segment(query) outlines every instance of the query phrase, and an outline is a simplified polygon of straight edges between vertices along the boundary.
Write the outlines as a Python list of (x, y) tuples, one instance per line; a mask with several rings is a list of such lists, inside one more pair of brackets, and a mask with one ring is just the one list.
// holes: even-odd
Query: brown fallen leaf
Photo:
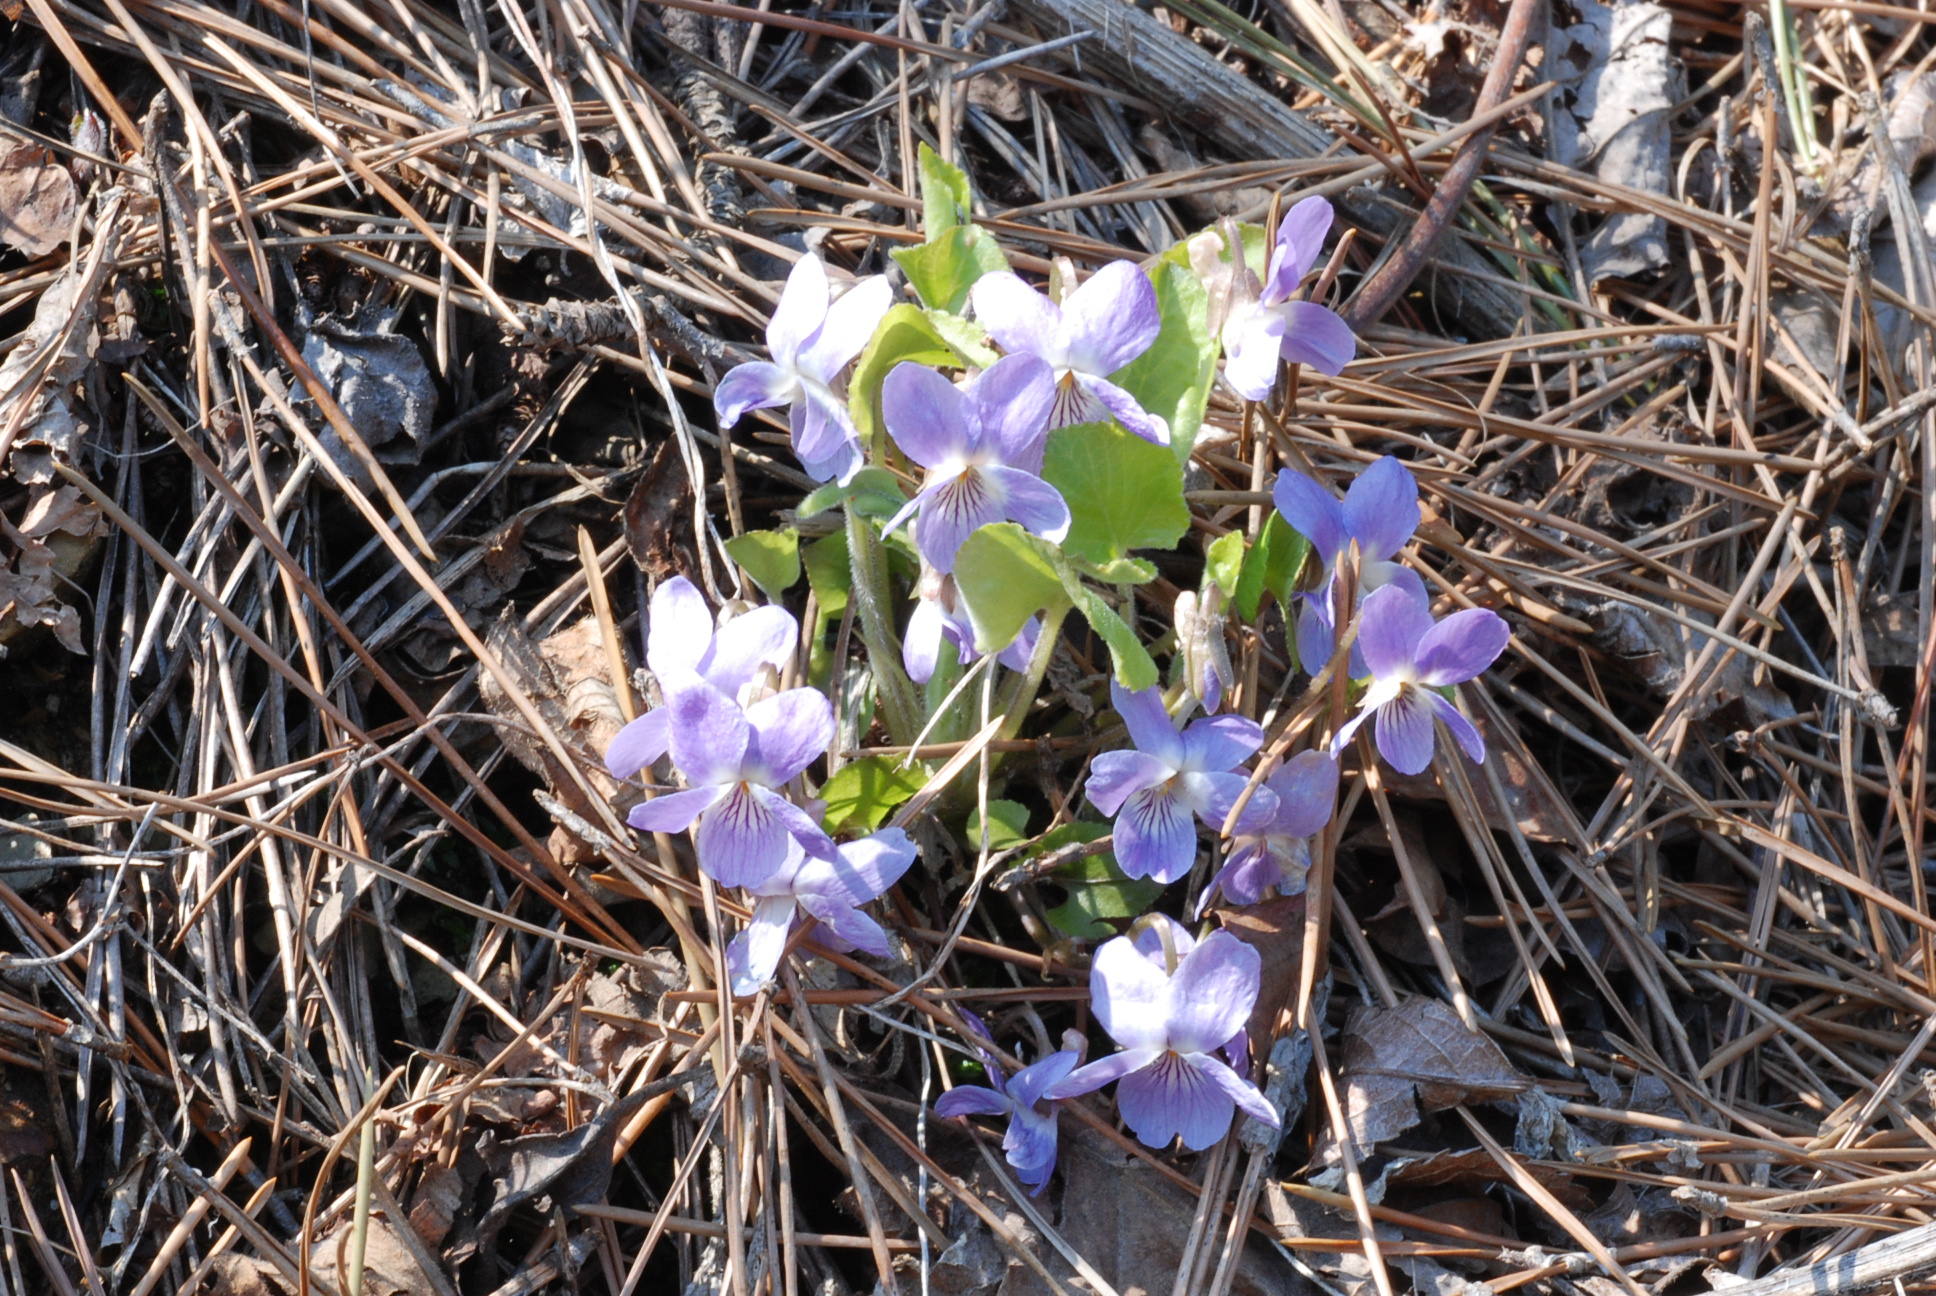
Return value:
[[(1467, 1029), (1450, 1007), (1435, 999), (1413, 998), (1392, 1009), (1357, 1006), (1347, 1021), (1342, 1059), (1345, 1116), (1359, 1159), (1369, 1155), (1375, 1145), (1413, 1128), (1420, 1120), (1419, 1103), (1427, 1110), (1441, 1110), (1467, 1101), (1488, 1102), (1512, 1097), (1530, 1087), (1490, 1039)], [(1337, 1158), (1338, 1148), (1328, 1137), (1317, 1158), (1326, 1163)]]
[(34, 258), (49, 254), (68, 239), (74, 222), (77, 193), (72, 175), (46, 146), (10, 137), (0, 137), (0, 241)]

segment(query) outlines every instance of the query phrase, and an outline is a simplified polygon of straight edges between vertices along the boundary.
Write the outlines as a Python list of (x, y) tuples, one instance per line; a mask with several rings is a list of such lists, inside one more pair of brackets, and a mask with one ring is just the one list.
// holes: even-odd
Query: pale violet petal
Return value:
[(1433, 707), (1430, 699), (1443, 700), (1414, 686), (1406, 685), (1396, 698), (1377, 708), (1374, 735), (1377, 748), (1386, 761), (1402, 774), (1413, 775), (1421, 773), (1430, 765), (1436, 742)]
[(1492, 665), (1509, 643), (1510, 633), (1507, 623), (1494, 611), (1474, 608), (1453, 613), (1426, 631), (1417, 643), (1416, 664), (1421, 684), (1438, 686), (1462, 683), (1475, 677)]
[(1390, 559), (1409, 541), (1419, 525), (1421, 514), (1416, 479), (1401, 461), (1389, 455), (1376, 460), (1352, 481), (1342, 506), (1346, 532), (1358, 541), (1365, 562), (1383, 562)]
[(1065, 363), (1058, 346), (1060, 312), (1048, 298), (1009, 271), (997, 271), (980, 277), (971, 289), (970, 298), (976, 318), (1003, 349), (1010, 354), (1033, 354), (1059, 368)]
[(614, 738), (604, 754), (607, 770), (617, 778), (630, 778), (655, 763), (666, 754), (669, 742), (668, 717), (665, 708), (656, 708), (626, 724)]
[(904, 454), (924, 468), (934, 469), (967, 456), (976, 445), (969, 398), (934, 369), (906, 360), (890, 371), (882, 386), (881, 412), (886, 428)]
[(1243, 1027), (1254, 1007), (1260, 986), (1261, 960), (1256, 949), (1221, 929), (1206, 937), (1180, 964), (1167, 986), (1166, 1015), (1167, 1047), (1182, 1053), (1208, 1052), (1219, 1047)]
[(1101, 753), (1094, 758), (1086, 788), (1089, 800), (1102, 814), (1114, 816), (1131, 794), (1165, 783), (1175, 774), (1174, 768), (1157, 758), (1142, 752), (1130, 750)]
[(1219, 1085), (1178, 1055), (1166, 1052), (1156, 1063), (1124, 1079), (1117, 1087), (1117, 1105), (1123, 1121), (1146, 1146), (1162, 1149), (1178, 1136), (1189, 1151), (1201, 1151), (1217, 1143), (1228, 1131), (1235, 1105)]
[(1168, 1001), (1168, 978), (1160, 965), (1153, 964), (1127, 938), (1118, 937), (1105, 942), (1096, 952), (1089, 975), (1092, 1009), (1100, 1026), (1125, 1050), (1167, 1047), (1166, 1016)]
[(1147, 877), (1166, 885), (1187, 874), (1196, 856), (1196, 833), (1192, 812), (1169, 786), (1134, 793), (1124, 802), (1113, 823), (1113, 852), (1124, 873), (1131, 878)]
[(797, 378), (790, 370), (769, 362), (753, 361), (737, 365), (720, 378), (714, 393), (716, 416), (720, 427), (731, 429), (749, 411), (789, 404), (797, 398), (800, 386)]
[(1067, 295), (1062, 303), (1059, 336), (1063, 342), (1065, 363), (1083, 374), (1104, 377), (1125, 367), (1151, 347), (1161, 329), (1157, 297), (1149, 279), (1134, 262), (1120, 260), (1107, 264)]
[(1043, 1097), (1051, 1101), (1062, 1101), (1095, 1091), (1110, 1083), (1134, 1074), (1158, 1061), (1164, 1054), (1160, 1047), (1131, 1048), (1076, 1069), (1065, 1078), (1051, 1085), (1045, 1090)]

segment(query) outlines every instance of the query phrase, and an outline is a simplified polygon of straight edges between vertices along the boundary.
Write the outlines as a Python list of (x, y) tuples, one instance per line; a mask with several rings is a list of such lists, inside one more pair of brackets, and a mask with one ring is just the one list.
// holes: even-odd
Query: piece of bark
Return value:
[(1731, 1296), (1848, 1296), (1890, 1288), (1898, 1277), (1906, 1282), (1936, 1269), (1936, 1224), (1925, 1224), (1869, 1244), (1804, 1269), (1779, 1272), (1757, 1280), (1728, 1284), (1713, 1291)]
[[(1237, 160), (1315, 158), (1337, 142), (1329, 133), (1165, 24), (1123, 0), (1013, 0), (1011, 12), (1032, 20), (1050, 37), (1085, 28), (1096, 33), (1080, 47), (1086, 71), (1163, 106), (1170, 117), (1213, 143), (1219, 152)], [(1467, 243), (1457, 230), (1450, 230), (1437, 247), (1423, 277), (1441, 309), (1478, 337), (1506, 337), (1522, 323), (1524, 300), (1515, 290), (1489, 279), (1503, 278), (1500, 268)], [(1399, 237), (1418, 215), (1354, 190), (1338, 199), (1347, 220), (1380, 237)], [(1433, 265), (1442, 265), (1455, 273), (1433, 275)]]

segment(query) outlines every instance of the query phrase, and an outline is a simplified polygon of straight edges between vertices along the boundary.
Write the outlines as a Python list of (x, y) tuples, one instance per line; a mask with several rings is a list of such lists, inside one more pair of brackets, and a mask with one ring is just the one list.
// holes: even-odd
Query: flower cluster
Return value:
[[(1357, 342), (1341, 317), (1304, 293), (1334, 219), (1326, 201), (1310, 196), (1283, 213), (1261, 264), (1247, 261), (1246, 238), (1232, 221), (1189, 241), (1187, 261), (1106, 264), (1083, 282), (1061, 261), (1045, 294), (985, 255), (938, 278), (929, 262), (905, 262), (911, 287), (949, 300), (901, 303), (884, 275), (838, 282), (815, 254), (800, 257), (766, 329), (767, 355), (722, 376), (713, 396), (722, 428), (753, 410), (786, 407), (792, 449), (827, 500), (847, 505), (853, 581), (871, 672), (859, 676), (861, 728), (872, 713), (864, 693), (885, 672), (920, 685), (987, 650), (1013, 674), (1003, 707), (1020, 718), (1050, 665), (1063, 611), (1081, 609), (1113, 655), (1110, 701), (1128, 741), (1091, 761), (1087, 803), (1110, 822), (1108, 847), (1122, 875), (1165, 885), (1195, 877), (1193, 914), (1302, 893), (1316, 841), (1336, 814), (1343, 750), (1369, 720), (1372, 751), (1408, 775), (1432, 764), (1440, 722), (1472, 760), (1484, 761), (1484, 740), (1456, 703), (1456, 686), (1487, 669), (1507, 644), (1507, 626), (1494, 612), (1467, 608), (1435, 622), (1427, 589), (1405, 552), (1422, 518), (1417, 479), (1390, 455), (1360, 470), (1340, 498), (1322, 482), (1286, 469), (1274, 484), (1278, 516), (1310, 545), (1305, 571), (1273, 576), (1304, 670), (1342, 672), (1349, 713), (1318, 717), (1327, 741), (1289, 755), (1255, 720), (1254, 673), (1240, 690), (1225, 641), (1230, 623), (1257, 610), (1250, 543), (1235, 536), (1249, 595), (1212, 580), (1175, 598), (1173, 686), (1125, 687), (1161, 676), (1143, 648), (1139, 670), (1103, 593), (1153, 578), (1155, 569), (1093, 539), (1118, 534), (1108, 509), (1134, 507), (1112, 461), (1153, 455), (1182, 513), (1181, 462), (1197, 433), (1175, 380), (1194, 374), (1199, 413), (1222, 352), (1221, 382), (1248, 401), (1269, 400), (1285, 363), (1336, 375), (1352, 360)], [(911, 869), (917, 846), (896, 826), (837, 844), (811, 774), (835, 736), (833, 706), (815, 687), (790, 687), (803, 646), (799, 623), (777, 604), (714, 616), (698, 590), (678, 576), (661, 584), (650, 601), (645, 657), (663, 702), (623, 729), (606, 754), (613, 775), (641, 778), (668, 755), (681, 783), (634, 806), (628, 822), (645, 832), (688, 832), (700, 870), (740, 895), (724, 970), (735, 995), (751, 995), (772, 978), (804, 923), (823, 946), (887, 957), (889, 933), (867, 910)], [(1058, 1105), (1116, 1082), (1116, 1110), (1144, 1143), (1201, 1150), (1223, 1137), (1237, 1111), (1274, 1126), (1280, 1118), (1252, 1081), (1245, 1027), (1260, 996), (1260, 955), (1232, 934), (1151, 912), (1097, 948), (1089, 977), (1093, 1014), (1119, 1051), (1084, 1065), (1080, 1035), (1006, 1076), (986, 1028), (968, 1019), (989, 1083), (956, 1087), (934, 1104), (942, 1117), (1006, 1116), (1005, 1152), (1020, 1181), (1039, 1192), (1054, 1173)], [(1016, 579), (1036, 600), (987, 616), (989, 548), (971, 565), (963, 546), (990, 524), (1007, 524), (1042, 564)], [(904, 555), (912, 605), (898, 640), (882, 631), (885, 570), (889, 542)], [(1231, 837), (1216, 871), (1202, 868), (1201, 829)], [(1099, 423), (1115, 425), (1107, 456), (1082, 448)], [(1179, 292), (1170, 276), (1193, 274), (1203, 287)]]

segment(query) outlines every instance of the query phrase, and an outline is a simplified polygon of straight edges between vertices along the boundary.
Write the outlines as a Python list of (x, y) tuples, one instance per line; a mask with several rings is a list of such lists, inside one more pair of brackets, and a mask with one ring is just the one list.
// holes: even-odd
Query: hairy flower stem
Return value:
[(1069, 609), (1065, 607), (1047, 613), (1026, 671), (1015, 679), (1004, 700), (1004, 720), (996, 736), (1000, 740), (1012, 739), (1017, 735), (1045, 676), (1059, 639), (1061, 627)]
[(851, 585), (861, 634), (877, 684), (881, 712), (893, 741), (903, 744), (911, 743), (920, 730), (924, 716), (920, 700), (903, 667), (901, 646), (888, 611), (890, 588), (885, 549), (873, 526), (849, 504), (846, 509), (846, 530), (850, 554)]

